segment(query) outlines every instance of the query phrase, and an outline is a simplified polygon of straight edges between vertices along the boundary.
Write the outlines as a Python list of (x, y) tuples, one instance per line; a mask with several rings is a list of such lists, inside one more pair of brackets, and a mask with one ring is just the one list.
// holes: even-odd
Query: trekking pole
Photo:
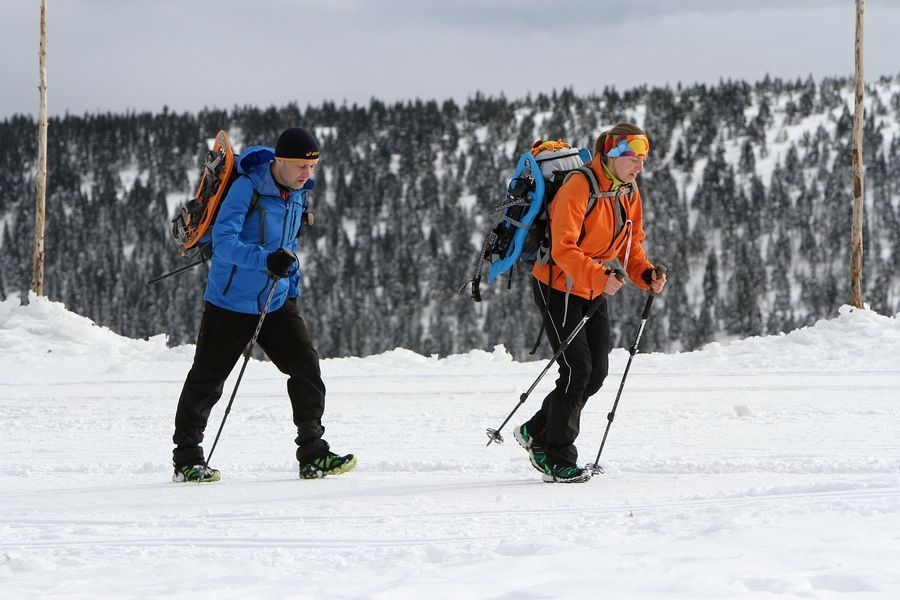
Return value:
[(147, 281), (147, 284), (150, 285), (190, 269), (199, 265), (207, 261), (205, 259), (200, 259), (200, 260), (159, 276), (156, 277)]
[[(487, 435), (489, 439), (487, 446), (493, 443), (502, 444), (504, 440), (500, 433), (500, 431), (509, 421), (518, 409), (525, 401), (554, 363), (564, 352), (568, 346), (581, 330), (589, 319), (594, 315), (601, 305), (600, 300), (606, 295), (601, 295), (592, 305), (564, 342), (563, 342), (537, 378), (526, 391), (521, 394), (518, 403), (509, 414), (497, 429), (487, 428)], [(619, 269), (610, 269), (610, 272), (616, 276), (620, 281), (624, 281), (625, 273)]]
[(204, 245), (199, 247), (199, 253), (200, 259), (194, 262), (169, 272), (148, 280), (147, 284), (150, 285), (193, 268), (205, 262), (210, 258), (212, 253), (211, 246), (212, 242), (208, 241)]
[[(604, 473), (603, 469), (599, 464), (600, 456), (604, 447), (611, 425), (615, 417), (615, 414), (633, 358), (638, 351), (638, 346), (647, 320), (648, 320), (651, 307), (654, 298), (656, 294), (651, 289), (642, 313), (640, 326), (633, 344), (629, 350), (630, 355), (625, 368), (616, 397), (611, 410), (606, 417), (608, 421), (606, 427), (595, 462), (585, 466), (595, 475)], [(657, 265), (654, 270), (659, 274), (665, 274), (667, 269), (665, 265)]]
[(206, 460), (208, 465), (223, 429), (225, 422), (230, 411), (243, 375), (252, 353), (252, 350), (261, 329), (271, 301), (275, 292), (279, 278), (275, 276), (272, 287), (259, 319), (254, 333), (247, 347), (244, 360), (233, 390), (211, 449)]

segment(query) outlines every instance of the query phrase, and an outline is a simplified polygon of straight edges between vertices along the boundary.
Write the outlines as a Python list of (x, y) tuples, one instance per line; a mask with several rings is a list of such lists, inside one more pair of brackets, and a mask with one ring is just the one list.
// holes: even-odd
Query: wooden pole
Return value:
[(864, 110), (863, 39), (864, 0), (856, 0), (855, 84), (855, 107), (853, 127), (852, 154), (853, 207), (851, 231), (850, 258), (850, 305), (859, 308), (863, 308), (862, 287), (863, 253), (863, 215), (864, 199), (863, 162), (862, 157)]
[(33, 254), (33, 268), (32, 289), (38, 297), (44, 295), (44, 239), (47, 171), (47, 98), (46, 71), (46, 0), (41, 0), (39, 68), (40, 72), (39, 85), (40, 100), (38, 142), (38, 163), (36, 189), (35, 224)]

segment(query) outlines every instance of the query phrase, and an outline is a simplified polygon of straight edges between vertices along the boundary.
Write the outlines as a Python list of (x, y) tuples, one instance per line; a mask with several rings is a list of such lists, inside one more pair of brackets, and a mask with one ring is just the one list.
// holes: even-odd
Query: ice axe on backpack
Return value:
[[(618, 391), (611, 410), (607, 416), (607, 423), (596, 459), (593, 463), (585, 466), (585, 468), (590, 469), (594, 475), (605, 473), (603, 469), (599, 464), (600, 456), (604, 447), (611, 425), (615, 417), (615, 414), (633, 358), (638, 351), (638, 346), (646, 323), (648, 319), (653, 300), (656, 295), (651, 289), (642, 313), (640, 325), (633, 344), (629, 349), (630, 355), (625, 367)], [(666, 265), (657, 265), (654, 270), (661, 275), (666, 273), (667, 269)]]
[[(602, 304), (600, 300), (606, 296), (603, 294), (593, 302), (580, 321), (567, 338), (561, 345), (536, 379), (527, 390), (520, 395), (518, 404), (513, 409), (502, 423), (497, 429), (487, 428), (487, 435), (489, 439), (487, 446), (493, 443), (502, 444), (504, 440), (500, 433), (502, 429), (526, 400), (552, 366), (564, 352), (572, 341), (582, 329), (587, 322), (596, 312)], [(620, 281), (624, 281), (626, 274), (620, 269), (609, 269), (608, 272), (614, 274)]]

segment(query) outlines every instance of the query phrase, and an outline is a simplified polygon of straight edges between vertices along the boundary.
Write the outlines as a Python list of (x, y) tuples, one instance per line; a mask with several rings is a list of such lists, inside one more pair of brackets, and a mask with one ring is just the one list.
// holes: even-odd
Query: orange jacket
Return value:
[[(642, 276), (645, 271), (654, 267), (647, 259), (642, 243), (645, 237), (642, 225), (642, 204), (639, 190), (635, 187), (634, 194), (599, 198), (585, 220), (585, 214), (591, 186), (584, 174), (573, 174), (559, 189), (549, 208), (550, 219), (551, 261), (549, 265), (535, 262), (532, 273), (534, 277), (560, 291), (567, 291), (567, 278), (572, 281), (571, 293), (586, 299), (592, 299), (600, 296), (609, 276), (601, 262), (618, 259), (635, 285), (644, 290), (650, 289)], [(601, 191), (613, 191), (615, 184), (604, 172), (599, 154), (589, 164), (598, 179)], [(624, 226), (615, 238), (617, 204), (623, 207), (625, 212)], [(583, 227), (585, 235), (579, 244)], [(553, 282), (548, 281), (552, 272)]]

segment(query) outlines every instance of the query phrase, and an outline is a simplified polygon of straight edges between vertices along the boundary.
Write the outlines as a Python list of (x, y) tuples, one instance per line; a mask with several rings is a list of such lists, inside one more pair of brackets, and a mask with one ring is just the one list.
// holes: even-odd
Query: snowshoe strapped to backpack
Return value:
[(532, 151), (524, 153), (519, 159), (507, 188), (505, 201), (493, 211), (500, 214), (498, 221), (486, 237), (477, 261), (474, 277), (459, 290), (461, 295), (467, 285), (472, 284), (471, 297), (477, 302), (481, 301), (480, 282), (485, 262), (489, 264), (487, 275), (488, 284), (510, 270), (519, 261), (532, 265), (536, 259), (544, 263), (549, 260), (550, 245), (547, 230), (547, 207), (570, 172), (581, 171), (591, 182), (591, 188), (595, 193), (598, 187), (592, 172), (585, 166), (591, 159), (591, 152), (584, 148), (573, 148), (561, 140), (553, 141), (537, 140)]
[[(202, 241), (206, 242), (207, 233), (215, 219), (220, 203), (224, 198), (231, 184), (238, 176), (235, 166), (236, 157), (226, 132), (221, 130), (215, 135), (213, 148), (208, 152), (197, 190), (194, 195), (180, 210), (172, 221), (172, 235), (182, 248), (181, 252), (183, 256)], [(209, 246), (205, 243), (200, 248), (201, 256)]]
[[(199, 256), (198, 260), (187, 265), (150, 279), (147, 284), (153, 284), (172, 276), (184, 272), (209, 260), (212, 256), (212, 227), (218, 212), (219, 206), (226, 196), (233, 182), (240, 176), (237, 166), (240, 157), (235, 154), (226, 132), (220, 129), (214, 138), (212, 148), (207, 152), (196, 193), (179, 210), (171, 222), (171, 234), (180, 247), (181, 256), (188, 256), (190, 250), (195, 250), (194, 256)], [(250, 205), (251, 212), (255, 206), (259, 194), (255, 190)]]

